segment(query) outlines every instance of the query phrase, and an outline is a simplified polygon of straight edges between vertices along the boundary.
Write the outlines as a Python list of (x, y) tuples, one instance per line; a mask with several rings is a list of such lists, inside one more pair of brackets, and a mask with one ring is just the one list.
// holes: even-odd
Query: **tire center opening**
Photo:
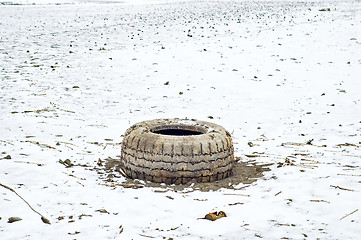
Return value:
[(207, 130), (198, 128), (198, 127), (179, 125), (181, 126), (164, 126), (152, 129), (151, 130), (152, 133), (164, 135), (179, 136), (186, 136), (199, 135), (203, 134), (207, 132)]

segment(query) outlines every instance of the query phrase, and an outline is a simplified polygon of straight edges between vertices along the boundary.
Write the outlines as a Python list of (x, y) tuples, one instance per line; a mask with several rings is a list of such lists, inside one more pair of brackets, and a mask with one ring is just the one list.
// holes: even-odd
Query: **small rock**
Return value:
[(74, 165), (72, 164), (70, 159), (66, 159), (65, 161), (62, 161), (60, 158), (59, 163), (60, 163), (64, 165), (68, 168), (68, 167), (72, 167)]
[(102, 213), (108, 213), (109, 215), (109, 212), (105, 209), (99, 209), (94, 211)]
[(41, 220), (46, 224), (51, 224), (50, 221), (51, 220), (49, 220), (43, 216), (42, 215)]
[(97, 165), (99, 166), (103, 166), (103, 164), (101, 163), (103, 163), (101, 159), (99, 158), (98, 162), (97, 160)]
[(22, 219), (18, 217), (11, 217), (8, 219), (8, 223), (12, 223), (17, 221), (21, 221)]
[(7, 155), (7, 156), (2, 159), (12, 159), (10, 155)]

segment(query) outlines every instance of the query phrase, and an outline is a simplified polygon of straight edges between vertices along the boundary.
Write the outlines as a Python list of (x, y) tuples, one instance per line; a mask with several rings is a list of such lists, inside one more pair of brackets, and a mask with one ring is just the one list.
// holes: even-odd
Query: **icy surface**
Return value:
[[(40, 217), (12, 192), (0, 186), (0, 239), (8, 239), (204, 239), (358, 239), (361, 235), (361, 170), (360, 166), (361, 154), (361, 1), (173, 1), (143, 2), (119, 1), (14, 0), (0, 2), (0, 182), (14, 189), (38, 211), (51, 221), (51, 225), (43, 224)], [(118, 184), (127, 180), (118, 173), (93, 170), (108, 158), (119, 158), (123, 132), (132, 124), (149, 119), (173, 117), (206, 120), (222, 125), (232, 134), (235, 146), (235, 155), (245, 162), (272, 163), (271, 170), (255, 182), (208, 192), (150, 187), (131, 189)], [(201, 219), (206, 213), (223, 210), (229, 216), (213, 222)], [(67, 159), (75, 166), (67, 168), (59, 162)], [(7, 223), (9, 217), (21, 217), (22, 221)]]

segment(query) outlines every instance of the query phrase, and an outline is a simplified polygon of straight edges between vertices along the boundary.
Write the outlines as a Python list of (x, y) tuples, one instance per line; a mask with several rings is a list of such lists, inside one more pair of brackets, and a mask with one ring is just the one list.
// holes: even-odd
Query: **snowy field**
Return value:
[[(9, 0), (0, 2), (0, 183), (12, 188), (52, 223), (47, 225), (14, 193), (0, 186), (0, 239), (361, 239), (361, 1), (163, 1)], [(190, 184), (182, 187), (149, 184), (141, 181), (130, 181), (117, 172), (110, 162), (119, 159), (123, 132), (131, 125), (142, 120), (171, 117), (188, 118), (210, 121), (221, 125), (231, 132), (235, 147), (235, 154), (246, 167), (257, 167), (259, 173), (241, 182), (229, 182), (221, 189), (201, 188)], [(213, 222), (202, 219), (206, 213), (223, 210), (228, 216)], [(21, 221), (8, 223), (9, 217), (21, 217)]]

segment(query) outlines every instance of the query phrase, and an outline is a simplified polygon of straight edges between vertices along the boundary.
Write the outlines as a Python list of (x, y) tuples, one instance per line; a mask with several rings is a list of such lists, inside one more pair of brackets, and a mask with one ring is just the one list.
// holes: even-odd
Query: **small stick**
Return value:
[(250, 197), (250, 195), (242, 194), (235, 194), (227, 193), (222, 194), (225, 195), (232, 195), (239, 196)]
[(340, 186), (330, 185), (330, 187), (334, 187), (334, 188), (348, 191), (354, 191), (354, 190), (341, 187)]
[(349, 176), (361, 176), (361, 175), (353, 174), (338, 174), (336, 175)]
[(273, 196), (276, 196), (278, 195), (283, 192), (281, 191), (280, 191)]
[(130, 178), (124, 171), (122, 168), (117, 169), (119, 170), (119, 171), (124, 177), (129, 178)]
[(358, 211), (358, 209), (357, 209), (352, 212), (347, 214), (341, 218), (339, 219), (341, 220), (345, 218)]
[(139, 234), (140, 236), (150, 238), (155, 238), (155, 237), (142, 234)]
[(34, 209), (28, 202), (13, 189), (12, 188), (5, 185), (1, 183), (0, 182), (0, 186), (1, 186), (13, 192), (25, 202), (33, 211), (41, 216), (41, 219), (44, 223), (49, 224), (50, 224), (50, 221), (41, 214)]
[(311, 202), (323, 202), (331, 204), (330, 203), (330, 202), (325, 200), (308, 200)]

